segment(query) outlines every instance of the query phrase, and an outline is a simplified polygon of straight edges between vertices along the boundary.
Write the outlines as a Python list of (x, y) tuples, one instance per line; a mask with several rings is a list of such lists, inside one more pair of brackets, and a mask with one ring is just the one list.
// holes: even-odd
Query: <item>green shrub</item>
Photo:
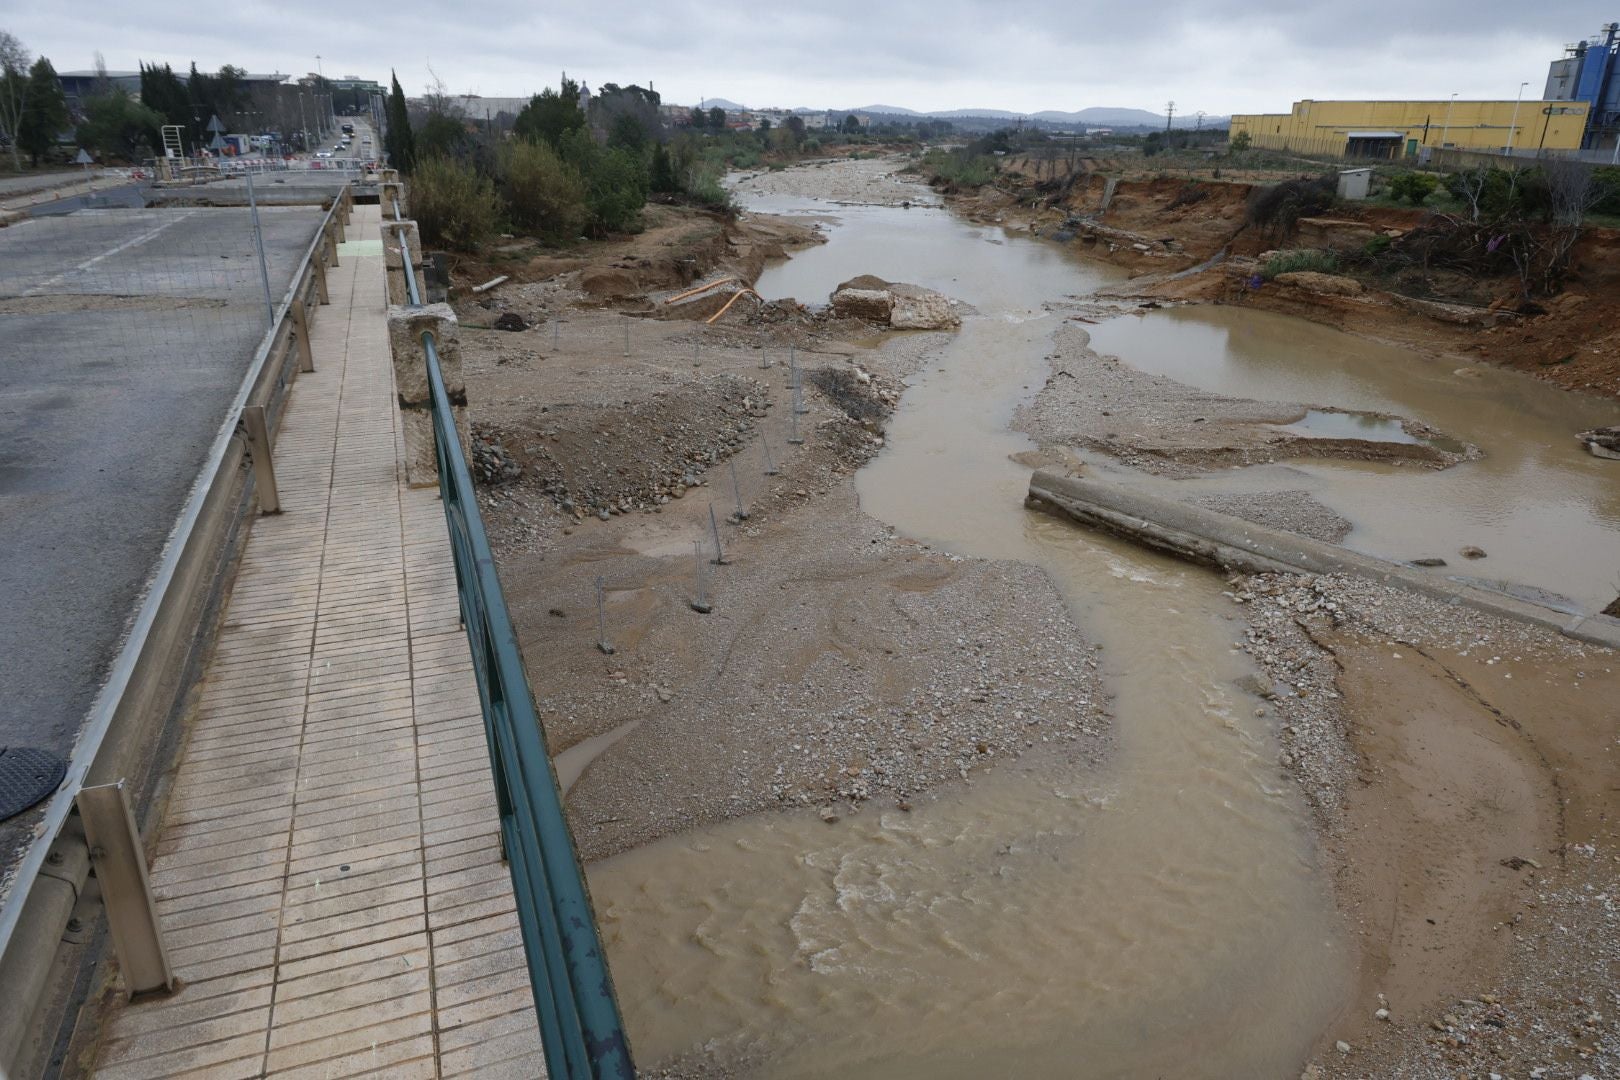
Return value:
[(419, 226), (424, 244), (461, 250), (472, 250), (494, 232), (500, 209), (494, 186), (488, 178), (481, 176), (470, 166), (439, 157), (431, 157), (417, 161), (410, 183), (410, 207)]
[(563, 161), (548, 143), (518, 139), (505, 144), (500, 155), (500, 186), (510, 219), (515, 225), (552, 239), (562, 239), (576, 237), (586, 221), (585, 184), (578, 171)]
[(687, 177), (685, 192), (696, 202), (711, 209), (728, 210), (732, 208), (732, 200), (730, 194), (721, 184), (719, 171), (711, 166), (700, 164), (692, 168)]
[(1439, 186), (1439, 179), (1432, 174), (1415, 172), (1406, 172), (1395, 176), (1390, 181), (1388, 186), (1389, 194), (1395, 199), (1408, 201), (1415, 206), (1421, 205)]
[(930, 183), (953, 190), (977, 188), (993, 182), (999, 172), (995, 158), (989, 154), (972, 152), (970, 148), (959, 148), (949, 151), (934, 149), (925, 154), (920, 164), (920, 170)]
[(607, 232), (637, 231), (640, 227), (639, 214), (646, 201), (651, 182), (647, 162), (643, 154), (624, 148), (603, 148), (595, 142), (588, 131), (580, 130), (564, 136), (559, 150), (563, 161), (575, 169), (584, 181), (588, 228), (593, 235), (600, 236)]
[(1376, 257), (1384, 253), (1391, 247), (1392, 241), (1388, 235), (1378, 234), (1367, 241), (1363, 248), (1364, 254), (1371, 257)]
[(1305, 271), (1332, 274), (1339, 269), (1338, 257), (1334, 252), (1320, 249), (1298, 249), (1276, 253), (1262, 268), (1261, 274), (1264, 279), (1270, 280), (1281, 274)]

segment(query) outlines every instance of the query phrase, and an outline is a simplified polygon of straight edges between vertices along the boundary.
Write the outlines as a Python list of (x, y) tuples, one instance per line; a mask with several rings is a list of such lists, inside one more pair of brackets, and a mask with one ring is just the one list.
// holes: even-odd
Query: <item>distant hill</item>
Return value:
[[(901, 106), (873, 104), (854, 108), (827, 110), (799, 108), (791, 111), (802, 113), (862, 114), (887, 117), (960, 121), (1016, 122), (1020, 120), (1037, 121), (1049, 125), (1128, 128), (1162, 128), (1166, 121), (1165, 115), (1142, 109), (1115, 107), (1090, 107), (1072, 112), (1049, 110), (1033, 113), (1020, 113), (1006, 110), (973, 108), (921, 112)], [(722, 98), (705, 100), (704, 107), (719, 106), (730, 111), (743, 111), (746, 107)], [(1205, 116), (1203, 124), (1208, 127), (1225, 127), (1229, 121), (1228, 117)], [(1177, 114), (1174, 124), (1177, 128), (1195, 126), (1194, 116)]]

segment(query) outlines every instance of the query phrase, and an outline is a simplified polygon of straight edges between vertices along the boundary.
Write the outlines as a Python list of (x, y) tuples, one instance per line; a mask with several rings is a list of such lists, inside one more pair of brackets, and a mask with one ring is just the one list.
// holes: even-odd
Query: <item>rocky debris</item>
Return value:
[(1471, 545), (1460, 548), (1458, 553), (1463, 557), (1472, 560), (1482, 559), (1487, 557), (1487, 553), (1481, 548)]
[(1418, 567), (1429, 568), (1433, 568), (1444, 567), (1448, 565), (1445, 559), (1437, 557), (1424, 557), (1411, 560), (1410, 565)]
[(884, 389), (867, 373), (859, 367), (822, 367), (806, 370), (805, 379), (852, 420), (860, 424), (873, 434), (881, 435), (887, 419), (898, 401), (899, 392)]
[(935, 291), (903, 283), (891, 283), (871, 275), (861, 275), (839, 285), (830, 298), (835, 316), (860, 319), (900, 329), (925, 330), (949, 329), (960, 324), (960, 318), (949, 299)]
[(915, 330), (935, 330), (951, 328), (960, 325), (960, 318), (953, 309), (951, 301), (940, 293), (912, 285), (898, 284), (890, 287), (890, 292), (894, 299), (889, 322), (893, 328)]
[(842, 286), (832, 294), (831, 302), (834, 313), (841, 317), (862, 319), (887, 325), (893, 312), (895, 298), (885, 289), (865, 289)]
[(1276, 283), (1320, 294), (1350, 296), (1360, 295), (1363, 291), (1362, 285), (1352, 278), (1312, 271), (1295, 271), (1278, 274), (1273, 279)]
[(516, 332), (528, 329), (529, 324), (525, 320), (522, 315), (514, 311), (507, 311), (498, 317), (493, 324), (493, 328), (501, 331)]
[(525, 491), (577, 520), (593, 514), (604, 519), (624, 513), (652, 510), (682, 496), (701, 481), (701, 473), (740, 450), (765, 413), (767, 394), (759, 383), (730, 375), (690, 379), (643, 399), (624, 402), (540, 406), (521, 430), (511, 427), (497, 434), (522, 469)]
[(1620, 426), (1594, 428), (1580, 433), (1576, 436), (1593, 456), (1620, 461)]
[(1611, 617), (1620, 618), (1620, 596), (1613, 600), (1602, 610), (1601, 614)]
[(472, 430), (471, 444), (472, 458), (471, 462), (474, 479), (483, 485), (492, 487), (518, 480), (523, 474), (523, 467), (514, 460), (501, 444), (498, 437), (475, 423)]

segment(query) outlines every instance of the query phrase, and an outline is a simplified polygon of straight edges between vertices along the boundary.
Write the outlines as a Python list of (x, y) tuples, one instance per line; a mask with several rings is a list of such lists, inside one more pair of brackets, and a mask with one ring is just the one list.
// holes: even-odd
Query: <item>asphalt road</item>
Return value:
[[(31, 219), (0, 231), (0, 516), (0, 745), (30, 745), (68, 755), (172, 527), (267, 325), (265, 297), (245, 209), (115, 209)], [(323, 217), (315, 207), (269, 207), (261, 210), (272, 292), (278, 302)]]

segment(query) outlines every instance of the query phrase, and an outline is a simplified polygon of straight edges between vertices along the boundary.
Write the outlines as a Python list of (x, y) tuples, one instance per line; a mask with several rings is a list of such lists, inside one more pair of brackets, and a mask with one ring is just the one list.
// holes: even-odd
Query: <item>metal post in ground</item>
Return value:
[(696, 367), (700, 366), (700, 342), (695, 340), (693, 344), (693, 366)]
[(605, 631), (605, 579), (601, 575), (594, 579), (599, 625), (599, 637), (597, 646), (601, 652), (607, 655), (613, 655), (616, 651), (613, 645), (608, 642)]
[(709, 600), (707, 590), (707, 570), (706, 561), (703, 556), (701, 541), (693, 540), (694, 549), (696, 582), (696, 594), (690, 605), (694, 611), (706, 614), (712, 612), (712, 606)]
[(792, 394), (792, 412), (796, 415), (805, 415), (810, 411), (805, 403), (803, 393), (802, 368), (793, 383)]
[(790, 409), (790, 434), (787, 440), (788, 443), (796, 445), (801, 444), (805, 441), (799, 432), (798, 415), (796, 411)]
[(767, 371), (771, 366), (768, 359), (766, 347), (762, 345), (760, 348), (760, 368)]
[(769, 445), (768, 439), (762, 432), (761, 441), (765, 458), (765, 464), (764, 475), (769, 476), (773, 476), (778, 475), (779, 471), (774, 461)]
[(274, 301), (272, 295), (268, 274), (267, 263), (259, 215), (255, 197), (252, 172), (244, 172), (254, 238), (259, 262), (267, 314), (267, 326), (273, 327), (275, 323)]
[(624, 348), (623, 355), (627, 358), (631, 356), (630, 337), (630, 321), (627, 316), (624, 323)]
[(713, 503), (709, 504), (709, 514), (715, 553), (712, 561), (716, 565), (727, 565), (725, 559), (718, 528), (718, 522)]
[(554, 352), (559, 350), (560, 346), (560, 329), (562, 321), (559, 316), (553, 320), (554, 329), (553, 340), (553, 346)]
[(728, 465), (734, 492), (735, 506), (735, 518), (739, 521), (746, 521), (749, 517), (749, 513), (745, 508), (741, 498), (740, 489), (735, 463), (735, 458), (729, 458)]

